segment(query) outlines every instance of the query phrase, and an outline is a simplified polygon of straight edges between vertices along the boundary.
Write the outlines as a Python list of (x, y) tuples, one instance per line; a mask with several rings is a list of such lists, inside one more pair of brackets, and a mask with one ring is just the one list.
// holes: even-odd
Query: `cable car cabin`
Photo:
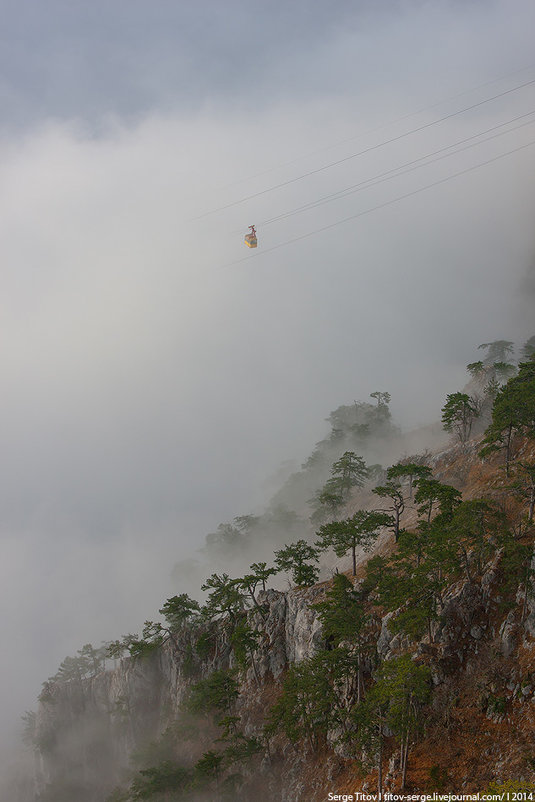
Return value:
[(246, 234), (244, 240), (246, 245), (250, 248), (257, 248), (257, 240), (255, 226), (249, 226), (250, 232)]

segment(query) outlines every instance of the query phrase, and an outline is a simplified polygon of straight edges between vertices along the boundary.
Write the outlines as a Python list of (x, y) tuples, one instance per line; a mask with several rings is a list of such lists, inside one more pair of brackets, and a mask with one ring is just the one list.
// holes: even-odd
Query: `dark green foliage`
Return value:
[(336, 481), (342, 495), (345, 499), (352, 488), (357, 487), (362, 487), (365, 481), (368, 477), (368, 469), (363, 459), (352, 451), (346, 451), (339, 460), (333, 463), (331, 472)]
[(491, 406), (500, 388), (516, 371), (515, 365), (506, 361), (489, 362), (485, 361), (478, 361), (467, 365), (467, 369), (482, 396), (481, 403), (481, 413), (487, 416), (489, 405)]
[(138, 636), (133, 634), (129, 634), (120, 639), (115, 640), (107, 643), (107, 653), (110, 658), (119, 659), (128, 651), (128, 648), (131, 642), (138, 639)]
[(254, 563), (250, 566), (251, 573), (247, 574), (242, 578), (237, 580), (237, 586), (248, 593), (254, 606), (262, 613), (264, 612), (260, 605), (258, 604), (256, 596), (256, 590), (259, 585), (262, 585), (262, 590), (266, 590), (266, 583), (270, 577), (277, 574), (277, 570), (273, 567), (268, 568), (266, 562)]
[(157, 766), (141, 770), (138, 777), (133, 780), (130, 789), (130, 799), (135, 800), (154, 799), (159, 797), (163, 799), (169, 798), (167, 794), (172, 793), (174, 799), (179, 799), (182, 792), (186, 791), (192, 780), (192, 774), (191, 770), (170, 761), (164, 761)]
[(514, 474), (515, 478), (511, 486), (512, 491), (518, 496), (527, 500), (528, 504), (527, 521), (530, 525), (533, 522), (535, 509), (535, 463), (518, 460), (513, 466)]
[(217, 722), (219, 726), (223, 731), (217, 741), (226, 745), (223, 754), (225, 758), (225, 762), (227, 766), (247, 763), (252, 757), (260, 752), (262, 748), (261, 742), (256, 737), (246, 737), (238, 728), (240, 721), (240, 717), (227, 715)]
[(477, 398), (461, 392), (448, 394), (446, 402), (442, 409), (442, 422), (444, 430), (457, 435), (461, 443), (465, 443), (470, 437), (473, 424), (481, 412), (481, 405)]
[(66, 657), (60, 665), (57, 672), (53, 677), (49, 678), (50, 681), (55, 682), (81, 681), (82, 679), (95, 676), (105, 668), (105, 661), (107, 654), (107, 645), (97, 649), (90, 644), (85, 644), (77, 653), (77, 657)]
[(490, 502), (483, 499), (476, 499), (462, 502), (455, 510), (450, 520), (446, 525), (447, 534), (446, 549), (444, 556), (444, 567), (453, 571), (457, 567), (462, 566), (468, 581), (472, 581), (475, 575), (481, 575), (485, 563), (492, 555), (495, 549), (498, 538), (505, 530), (505, 518), (503, 512)]
[[(413, 639), (420, 638), (426, 630), (432, 642), (432, 623), (440, 618), (443, 606), (443, 593), (449, 583), (464, 573), (467, 580), (472, 581), (483, 573), (485, 564), (501, 544), (504, 549), (508, 537), (503, 513), (494, 505), (481, 498), (462, 502), (457, 490), (434, 480), (423, 479), (419, 483), (416, 498), (421, 503), (420, 512), (425, 516), (414, 531), (401, 531), (397, 552), (386, 562), (381, 558), (374, 558), (368, 566), (364, 589), (375, 592), (379, 602), (389, 611), (398, 611), (390, 626), (393, 631), (402, 631)], [(438, 509), (438, 513), (430, 521), (429, 506), (432, 502)]]
[[(402, 631), (414, 640), (421, 637), (427, 628), (428, 638), (432, 641), (432, 622), (439, 618), (443, 604), (442, 596), (450, 574), (459, 570), (459, 559), (452, 537), (451, 523), (455, 513), (461, 503), (460, 493), (450, 486), (428, 478), (423, 478), (419, 480), (415, 499), (420, 504), (419, 513), (425, 516), (414, 531), (400, 531), (398, 550), (387, 563), (381, 562), (374, 567), (370, 567), (366, 582), (367, 586), (375, 589), (379, 602), (390, 611), (398, 610), (397, 615), (390, 625), (394, 631)], [(436, 507), (439, 511), (432, 520), (431, 515)]]
[(370, 549), (373, 543), (378, 536), (380, 528), (390, 525), (392, 521), (391, 516), (378, 512), (371, 512), (363, 510), (358, 510), (349, 518), (343, 521), (337, 521), (325, 524), (317, 532), (318, 537), (317, 546), (323, 550), (331, 547), (338, 557), (342, 557), (350, 551), (352, 555), (353, 576), (356, 576), (356, 547), (363, 547), (366, 551)]
[(195, 648), (194, 644), (190, 642), (185, 645), (182, 651), (182, 657), (181, 672), (185, 679), (190, 679), (194, 677), (199, 667), (195, 658)]
[(188, 596), (189, 595), (184, 593), (168, 599), (159, 611), (164, 617), (171, 630), (179, 630), (185, 622), (190, 620), (196, 616), (200, 610), (200, 606), (198, 602)]
[(521, 352), (523, 359), (528, 360), (535, 354), (535, 336), (531, 336), (522, 347)]
[(486, 349), (487, 351), (483, 361), (485, 365), (492, 365), (498, 363), (507, 363), (514, 353), (514, 342), (502, 340), (498, 340), (488, 343), (480, 344), (477, 349)]
[(242, 671), (246, 670), (251, 661), (256, 675), (256, 667), (254, 663), (254, 652), (258, 647), (260, 641), (261, 633), (252, 629), (247, 622), (245, 615), (235, 626), (230, 638), (230, 642), (237, 662)]
[(192, 713), (228, 712), (230, 715), (234, 704), (239, 695), (238, 686), (234, 672), (219, 670), (212, 673), (206, 678), (192, 685), (184, 705), (185, 710)]
[(203, 611), (203, 616), (209, 620), (214, 620), (228, 618), (233, 621), (245, 608), (245, 594), (243, 590), (240, 586), (239, 580), (232, 579), (225, 573), (221, 574), (213, 573), (205, 582), (201, 587), (202, 591), (210, 590), (208, 598)]
[(214, 785), (219, 799), (237, 799), (237, 793), (243, 780), (242, 774), (231, 770), (237, 766), (244, 766), (256, 755), (262, 750), (262, 744), (257, 738), (245, 736), (238, 728), (240, 716), (227, 715), (217, 722), (223, 730), (221, 737), (217, 739), (218, 743), (224, 744), (224, 749), (206, 751), (194, 766), (194, 787), (203, 789)]
[[(420, 576), (415, 575), (414, 581), (420, 583), (420, 589), (418, 594), (413, 598), (408, 600), (407, 606), (400, 612), (392, 623), (392, 630), (395, 632), (403, 632), (415, 641), (419, 639), (429, 630), (430, 622), (437, 619), (438, 615), (434, 599), (433, 587), (429, 588), (428, 576), (419, 571)], [(414, 606), (411, 602), (415, 602)]]
[(167, 640), (171, 639), (176, 645), (176, 641), (170, 629), (164, 628), (159, 622), (145, 621), (141, 636), (134, 634), (130, 634), (126, 635), (120, 640), (113, 641), (107, 644), (107, 653), (109, 657), (120, 658), (126, 651), (133, 660), (143, 659), (148, 657), (161, 647)]
[(366, 564), (366, 575), (362, 587), (362, 592), (366, 595), (374, 591), (382, 582), (388, 564), (387, 559), (380, 555), (376, 555), (368, 560)]
[(512, 378), (496, 394), (492, 411), (492, 420), (485, 433), (484, 446), (480, 453), (483, 457), (502, 448), (505, 452), (505, 461), (506, 471), (508, 475), (512, 456), (513, 438), (515, 434), (520, 433), (531, 437), (535, 436), (535, 356), (528, 361), (520, 364), (518, 374)]
[(308, 502), (315, 508), (310, 519), (314, 525), (324, 520), (327, 516), (334, 517), (345, 501), (337, 479), (331, 478), (326, 483), (321, 490), (318, 490), (313, 498)]
[(347, 499), (353, 487), (362, 487), (369, 474), (369, 470), (362, 458), (352, 451), (346, 451), (331, 467), (331, 477), (309, 503), (316, 507), (311, 519), (313, 523), (318, 523), (325, 519), (326, 515), (334, 516)]
[[(352, 583), (345, 574), (336, 574), (333, 578), (333, 582), (326, 594), (325, 600), (313, 606), (318, 612), (326, 642), (329, 648), (336, 651), (341, 664), (349, 667), (349, 673), (346, 678), (349, 696), (355, 695), (358, 702), (363, 692), (363, 678), (362, 665), (364, 657), (370, 656), (375, 648), (373, 633), (369, 630), (370, 616), (366, 611), (363, 602), (363, 593), (354, 590)], [(351, 653), (338, 648), (344, 643), (350, 645)]]
[(389, 521), (393, 526), (394, 536), (397, 543), (399, 537), (401, 516), (405, 508), (405, 498), (401, 487), (399, 483), (392, 481), (388, 481), (385, 485), (377, 486), (371, 491), (380, 498), (390, 500), (390, 505), (382, 511), (387, 512), (391, 512), (394, 514), (389, 517)]
[(432, 514), (438, 506), (439, 512), (444, 519), (450, 518), (455, 508), (461, 501), (461, 493), (451, 486), (441, 483), (437, 480), (432, 478), (420, 478), (418, 482), (418, 487), (414, 496), (416, 503), (420, 505), (418, 509), (419, 514), (430, 524)]
[(205, 631), (200, 634), (195, 643), (195, 650), (198, 656), (202, 660), (206, 660), (213, 650), (215, 645), (215, 637), (213, 632), (209, 631)]
[(250, 567), (253, 576), (257, 581), (262, 583), (262, 588), (265, 592), (266, 588), (266, 581), (272, 576), (276, 575), (277, 572), (275, 568), (271, 567), (267, 567), (266, 562), (260, 562), (258, 563), (253, 563)]
[(400, 539), (400, 553), (393, 558), (389, 565), (384, 568), (378, 589), (380, 602), (390, 611), (400, 610), (389, 626), (392, 630), (404, 632), (412, 639), (418, 639), (427, 631), (431, 640), (431, 623), (439, 617), (442, 603), (442, 594), (446, 581), (441, 569), (440, 558), (427, 542), (425, 554), (419, 542), (415, 543), (408, 533)]
[(240, 716), (227, 714), (217, 721), (217, 724), (223, 731), (218, 741), (225, 741), (234, 739), (238, 733), (238, 725), (241, 721)]
[(503, 550), (500, 564), (502, 571), (502, 582), (500, 586), (501, 610), (506, 611), (515, 607), (517, 603), (516, 594), (520, 580), (524, 587), (524, 594), (521, 617), (523, 621), (527, 611), (527, 602), (533, 592), (533, 577), (534, 573), (531, 567), (531, 560), (533, 552), (533, 546), (518, 540), (513, 534), (506, 530), (497, 541), (496, 547)]
[(313, 657), (298, 663), (292, 664), (285, 679), (281, 696), (269, 713), (265, 732), (268, 737), (280, 729), (293, 744), (305, 738), (313, 749), (317, 749), (322, 742), (329, 728), (344, 722), (347, 717), (345, 706), (344, 685), (348, 672), (348, 662), (352, 662), (352, 670), (355, 671), (355, 663), (351, 660), (348, 650), (322, 651)]
[(401, 485), (408, 484), (409, 498), (412, 498), (414, 485), (421, 479), (431, 477), (431, 470), (424, 462), (426, 455), (419, 456), (413, 455), (395, 464), (387, 469), (387, 480), (395, 485)]
[(77, 653), (78, 657), (82, 664), (82, 673), (86, 676), (96, 676), (97, 674), (105, 669), (106, 657), (106, 644), (98, 648), (93, 647), (92, 644), (88, 643), (83, 646)]
[(376, 677), (377, 692), (379, 696), (388, 699), (387, 723), (390, 729), (401, 738), (409, 731), (414, 731), (420, 723), (420, 714), (422, 706), (428, 702), (431, 694), (431, 673), (428, 666), (418, 664), (407, 653), (397, 658), (383, 662), (378, 671)]
[[(232, 771), (233, 767), (246, 765), (262, 748), (261, 742), (253, 737), (246, 737), (239, 729), (240, 717), (230, 712), (236, 697), (236, 688), (232, 677), (226, 672), (216, 672), (192, 688), (192, 693), (184, 706), (181, 717), (170, 725), (158, 741), (150, 744), (135, 755), (136, 762), (145, 766), (139, 770), (127, 791), (123, 792), (118, 789), (110, 799), (119, 802), (134, 802), (139, 799), (150, 799), (156, 802), (170, 800), (211, 799), (226, 800), (235, 798), (243, 779), (239, 773)], [(177, 755), (184, 754), (183, 741), (199, 741), (199, 730), (195, 723), (195, 716), (209, 712), (219, 713), (224, 709), (224, 715), (213, 720), (222, 731), (221, 736), (214, 741), (214, 748), (206, 750), (195, 764), (184, 765)]]
[(262, 742), (258, 739), (253, 737), (248, 738), (240, 734), (233, 739), (231, 744), (226, 748), (224, 753), (227, 761), (232, 764), (238, 763), (243, 764), (247, 763), (251, 758), (263, 750)]
[(484, 372), (485, 368), (484, 362), (480, 360), (472, 363), (467, 364), (466, 368), (472, 377), (472, 378), (477, 379), (481, 377)]
[(218, 783), (222, 772), (224, 757), (223, 753), (210, 750), (204, 754), (197, 762), (194, 770), (196, 779), (201, 781), (210, 780), (215, 780), (217, 785)]
[[(398, 435), (398, 430), (392, 424), (388, 407), (389, 394), (381, 392), (373, 395), (380, 403), (373, 404), (360, 402), (339, 407), (331, 413), (327, 419), (331, 427), (330, 434), (318, 443), (310, 456), (302, 465), (302, 471), (293, 474), (277, 496), (286, 500), (292, 499), (292, 504), (302, 504), (308, 500), (319, 483), (324, 482), (309, 502), (312, 506), (312, 519), (314, 524), (321, 524), (330, 517), (334, 517), (344, 501), (344, 492), (337, 481), (326, 483), (333, 461), (337, 461), (344, 452), (356, 452), (366, 457), (368, 447), (373, 442)], [(303, 532), (298, 535), (302, 537), (307, 533)]]
[(280, 571), (286, 571), (291, 573), (294, 583), (299, 586), (304, 587), (308, 587), (318, 581), (319, 570), (316, 566), (311, 564), (311, 562), (317, 562), (319, 553), (318, 549), (303, 540), (299, 540), (294, 543), (289, 545), (285, 545), (284, 548), (275, 552), (275, 564)]
[(332, 645), (337, 646), (343, 641), (354, 640), (362, 630), (366, 616), (360, 594), (354, 590), (353, 584), (345, 574), (338, 573), (334, 575), (332, 584), (326, 593), (325, 600), (312, 606), (318, 613), (322, 623), (324, 636)]
[(83, 668), (81, 661), (74, 657), (67, 656), (61, 663), (56, 674), (50, 678), (54, 681), (64, 682), (75, 681), (81, 681)]
[(352, 716), (357, 729), (357, 738), (369, 753), (374, 754), (378, 772), (378, 791), (382, 792), (382, 769), (383, 745), (386, 727), (398, 737), (401, 748), (402, 789), (404, 786), (409, 749), (410, 737), (418, 728), (422, 713), (422, 707), (429, 699), (431, 690), (429, 669), (425, 666), (418, 666), (408, 654), (382, 663), (365, 700), (354, 708)]

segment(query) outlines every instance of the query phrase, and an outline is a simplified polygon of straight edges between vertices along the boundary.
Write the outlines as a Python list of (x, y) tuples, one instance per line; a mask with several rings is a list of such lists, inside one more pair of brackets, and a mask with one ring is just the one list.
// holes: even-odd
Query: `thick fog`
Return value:
[[(326, 433), (328, 412), (378, 390), (391, 392), (394, 421), (407, 429), (437, 420), (446, 394), (464, 386), (466, 364), (478, 358), (477, 344), (500, 338), (522, 343), (535, 333), (533, 310), (535, 249), (535, 65), (533, 61), (534, 5), (527, 2), (241, 3), (65, 3), (2, 5), (4, 15), (0, 137), (1, 337), (0, 628), (5, 658), (0, 669), (4, 747), (13, 744), (20, 714), (33, 706), (41, 684), (77, 648), (138, 630), (168, 596), (182, 591), (170, 572), (175, 561), (192, 556), (219, 522), (262, 509), (276, 485), (272, 477), (288, 459), (299, 464)], [(249, 252), (242, 238), (254, 222), (260, 247)], [(293, 214), (297, 209), (344, 190), (344, 197)]]

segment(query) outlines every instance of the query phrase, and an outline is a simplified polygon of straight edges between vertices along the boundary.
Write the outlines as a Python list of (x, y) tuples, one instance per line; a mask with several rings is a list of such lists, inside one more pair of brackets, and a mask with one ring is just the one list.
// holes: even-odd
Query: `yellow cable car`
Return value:
[(257, 240), (255, 226), (253, 225), (249, 225), (250, 233), (246, 234), (244, 239), (246, 245), (250, 248), (257, 248)]

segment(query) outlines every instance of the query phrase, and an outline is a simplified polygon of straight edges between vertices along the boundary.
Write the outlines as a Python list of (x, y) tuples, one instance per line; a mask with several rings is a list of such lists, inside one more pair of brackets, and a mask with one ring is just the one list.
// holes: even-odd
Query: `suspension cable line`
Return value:
[(407, 113), (400, 117), (396, 118), (337, 142), (309, 152), (291, 160), (254, 174), (249, 174), (245, 177), (224, 185), (221, 189), (226, 189), (254, 178), (261, 177), (278, 169), (290, 166), (304, 159), (335, 148), (361, 138), (369, 134), (377, 132), (431, 110), (476, 91), (500, 82), (505, 79), (528, 71), (534, 68), (535, 63), (519, 69), (508, 72), (488, 81), (447, 97), (435, 103), (422, 107), (415, 111)]
[[(331, 194), (323, 196), (279, 215), (259, 222), (260, 225), (265, 226), (318, 207), (327, 203), (345, 198), (357, 192), (377, 185), (391, 179), (405, 175), (415, 170), (435, 163), (439, 161), (513, 132), (534, 123), (534, 121), (530, 120), (514, 127), (485, 138), (462, 147), (459, 146), (525, 118), (535, 113), (535, 109), (528, 112), (444, 147), (369, 178)], [(439, 158), (430, 158), (435, 156)]]
[(387, 145), (432, 127), (481, 106), (531, 85), (535, 84), (535, 78), (516, 86), (457, 111), (403, 133), (384, 141), (371, 146), (363, 150), (305, 173), (301, 175), (229, 203), (206, 212), (191, 219), (191, 222), (202, 219), (216, 213), (241, 204), (245, 202), (282, 188), (329, 169), (376, 150)]
[(496, 162), (505, 157), (535, 145), (535, 140), (532, 141), (473, 166), (466, 168), (451, 175), (435, 181), (429, 184), (396, 197), (375, 206), (334, 222), (270, 247), (264, 249), (259, 253), (226, 263), (223, 267), (230, 267), (284, 247), (357, 219), (390, 206), (454, 179)]

